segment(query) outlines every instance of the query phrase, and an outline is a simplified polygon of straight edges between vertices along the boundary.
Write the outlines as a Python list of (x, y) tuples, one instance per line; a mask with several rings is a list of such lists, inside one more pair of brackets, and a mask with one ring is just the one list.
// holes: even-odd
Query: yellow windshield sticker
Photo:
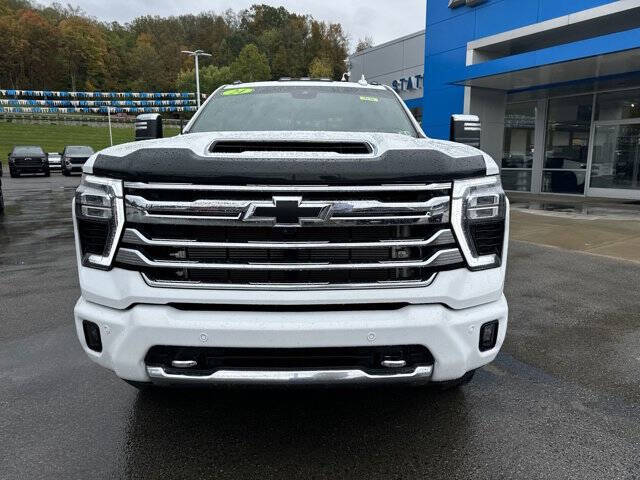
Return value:
[(237, 95), (242, 95), (251, 93), (255, 90), (251, 88), (231, 88), (233, 89), (228, 89), (223, 91), (222, 95), (224, 96)]
[(366, 96), (360, 96), (360, 100), (362, 101), (373, 102), (377, 102), (379, 101), (378, 98), (374, 97)]

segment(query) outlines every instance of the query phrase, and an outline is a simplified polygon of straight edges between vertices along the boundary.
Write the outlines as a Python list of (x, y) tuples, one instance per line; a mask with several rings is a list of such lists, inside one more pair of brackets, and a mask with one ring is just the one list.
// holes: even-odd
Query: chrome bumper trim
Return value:
[(433, 372), (433, 366), (418, 366), (413, 372), (384, 375), (371, 375), (361, 370), (317, 370), (281, 371), (220, 370), (210, 375), (200, 376), (183, 374), (179, 375), (167, 373), (164, 368), (147, 366), (146, 370), (153, 383), (178, 384), (219, 384), (223, 385), (244, 384), (267, 385), (310, 385), (333, 384), (367, 384), (416, 382), (425, 383), (429, 381)]
[(430, 286), (436, 278), (437, 273), (433, 273), (427, 280), (403, 281), (384, 281), (364, 283), (333, 284), (329, 283), (258, 283), (238, 284), (206, 283), (195, 281), (172, 281), (154, 280), (150, 278), (145, 274), (141, 273), (144, 280), (150, 287), (165, 288), (202, 289), (211, 290), (264, 290), (287, 291), (314, 290), (355, 290), (389, 288), (413, 288)]

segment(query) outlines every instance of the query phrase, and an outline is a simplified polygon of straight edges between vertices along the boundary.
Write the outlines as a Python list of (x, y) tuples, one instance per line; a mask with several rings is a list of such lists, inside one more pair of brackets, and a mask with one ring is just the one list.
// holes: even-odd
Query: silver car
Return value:
[(48, 155), (48, 161), (50, 170), (61, 170), (61, 156), (59, 152), (49, 152)]

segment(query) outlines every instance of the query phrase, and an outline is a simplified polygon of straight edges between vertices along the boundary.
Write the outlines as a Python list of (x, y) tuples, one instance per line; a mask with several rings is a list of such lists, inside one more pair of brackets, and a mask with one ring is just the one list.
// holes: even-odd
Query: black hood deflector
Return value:
[(242, 185), (251, 184), (312, 184), (335, 185), (360, 184), (416, 183), (438, 182), (486, 175), (486, 164), (482, 155), (456, 158), (436, 149), (389, 150), (377, 157), (325, 158), (266, 158), (199, 156), (190, 149), (180, 148), (143, 148), (121, 157), (98, 154), (93, 165), (93, 174), (121, 179), (128, 181)]

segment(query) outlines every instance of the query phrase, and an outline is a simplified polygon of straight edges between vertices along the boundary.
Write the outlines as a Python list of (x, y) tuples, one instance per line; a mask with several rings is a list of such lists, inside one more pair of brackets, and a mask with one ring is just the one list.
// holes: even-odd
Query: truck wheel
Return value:
[(17, 171), (11, 170), (10, 171), (10, 176), (13, 178), (19, 177), (20, 175)]
[(149, 390), (153, 388), (155, 386), (150, 382), (146, 382), (134, 381), (125, 379), (121, 379), (123, 380), (130, 385), (137, 389), (141, 391)]
[(44, 172), (44, 176), (46, 177), (50, 177), (50, 170), (48, 170)]
[(62, 172), (63, 176), (69, 176), (69, 172), (65, 169), (63, 167)]
[(461, 387), (469, 383), (473, 378), (476, 370), (471, 370), (461, 377), (457, 379), (448, 381), (438, 382), (433, 382), (432, 385), (439, 390), (444, 391), (453, 389)]

